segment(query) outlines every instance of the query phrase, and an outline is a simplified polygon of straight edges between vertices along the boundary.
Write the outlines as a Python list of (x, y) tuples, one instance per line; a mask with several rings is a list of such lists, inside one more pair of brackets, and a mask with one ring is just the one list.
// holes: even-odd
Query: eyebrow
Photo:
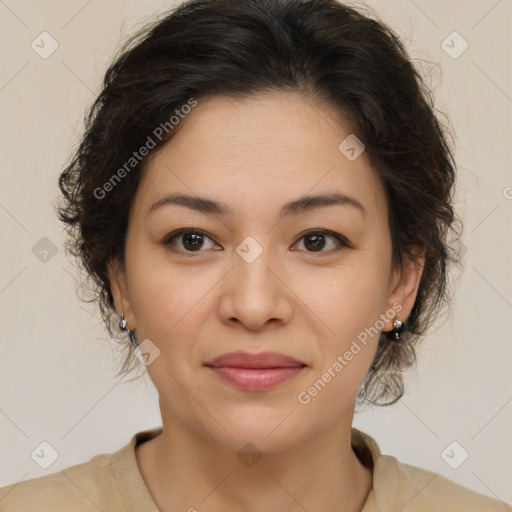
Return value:
[[(280, 213), (280, 219), (287, 217), (304, 213), (322, 207), (336, 205), (349, 206), (360, 212), (363, 216), (367, 216), (367, 211), (359, 201), (354, 198), (341, 193), (329, 193), (331, 194), (311, 195), (307, 195), (295, 200), (285, 203), (282, 207)], [(183, 194), (175, 193), (167, 196), (155, 202), (147, 212), (150, 213), (161, 207), (169, 205), (180, 205), (207, 215), (227, 215), (232, 213), (231, 209), (224, 203), (215, 201), (207, 198)]]

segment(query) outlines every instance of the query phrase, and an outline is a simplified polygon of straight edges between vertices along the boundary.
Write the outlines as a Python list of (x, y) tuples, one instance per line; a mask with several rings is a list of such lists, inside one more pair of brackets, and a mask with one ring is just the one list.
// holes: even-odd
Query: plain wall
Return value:
[[(0, 362), (0, 486), (48, 474), (90, 459), (93, 455), (118, 450), (137, 431), (161, 425), (156, 391), (148, 381), (122, 382), (115, 378), (115, 343), (107, 339), (96, 306), (80, 304), (75, 293), (75, 269), (63, 253), (64, 236), (52, 205), (57, 197), (56, 180), (81, 133), (83, 114), (98, 92), (104, 72), (122, 41), (144, 20), (175, 4), (167, 1), (110, 0), (106, 2), (13, 0), (0, 3), (0, 36), (3, 62), (0, 70), (1, 152), (0, 225), (1, 231), (0, 308), (1, 351)], [(459, 167), (457, 209), (464, 221), (465, 269), (454, 284), (455, 294), (452, 311), (423, 341), (417, 368), (407, 373), (405, 397), (391, 408), (368, 408), (356, 414), (354, 425), (374, 436), (383, 450), (402, 461), (436, 472), (477, 491), (512, 503), (512, 384), (511, 380), (512, 300), (512, 174), (511, 1), (490, 0), (413, 0), (379, 1), (365, 2), (402, 36), (413, 59), (429, 71), (438, 109), (446, 113), (456, 134), (456, 159)], [(59, 458), (45, 471), (29, 455), (44, 439), (57, 449)], [(455, 440), (470, 454), (458, 469), (451, 469), (440, 454)], [(30, 45), (44, 30), (58, 42), (58, 48), (47, 60), (40, 57)], [(466, 51), (456, 59), (447, 54), (441, 43), (455, 30), (470, 44)], [(33, 246), (51, 248), (46, 236), (58, 251), (44, 263), (33, 252)], [(455, 36), (454, 51), (462, 44)]]

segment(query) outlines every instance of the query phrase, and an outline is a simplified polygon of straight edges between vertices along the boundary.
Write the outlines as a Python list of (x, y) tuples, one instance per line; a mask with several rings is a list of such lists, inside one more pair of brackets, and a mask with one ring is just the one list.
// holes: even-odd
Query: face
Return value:
[[(263, 451), (291, 445), (342, 424), (351, 425), (355, 397), (374, 357), (381, 330), (390, 331), (396, 312), (405, 321), (413, 305), (422, 270), (414, 264), (392, 269), (388, 208), (384, 190), (364, 151), (358, 157), (338, 147), (351, 134), (350, 127), (330, 108), (297, 95), (270, 93), (241, 100), (217, 97), (198, 102), (173, 139), (149, 161), (132, 204), (123, 266), (113, 265), (109, 274), (117, 312), (124, 312), (130, 329), (137, 329), (138, 339), (152, 349), (147, 371), (159, 393), (163, 422), (178, 422), (233, 450), (250, 440)], [(303, 364), (299, 367), (270, 371), (277, 380), (269, 382), (259, 369), (266, 387), (256, 388), (224, 380), (230, 369), (215, 370), (206, 365), (219, 355), (236, 351), (258, 353), (266, 351), (279, 352)], [(324, 196), (337, 194), (338, 200), (304, 202), (306, 196)], [(178, 195), (191, 196), (196, 202), (170, 199)], [(215, 203), (199, 205), (198, 197)], [(251, 370), (234, 375), (242, 380)]]

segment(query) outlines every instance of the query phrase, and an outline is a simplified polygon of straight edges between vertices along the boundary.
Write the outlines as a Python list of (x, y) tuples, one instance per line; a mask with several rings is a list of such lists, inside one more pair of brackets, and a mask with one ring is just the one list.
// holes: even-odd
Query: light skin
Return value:
[[(298, 401), (298, 393), (308, 390), (364, 330), (399, 303), (401, 321), (409, 316), (418, 290), (423, 261), (403, 260), (402, 268), (392, 268), (387, 196), (364, 152), (352, 162), (337, 147), (351, 132), (349, 125), (331, 107), (295, 94), (274, 92), (243, 99), (215, 97), (198, 102), (173, 139), (149, 160), (131, 207), (123, 265), (113, 263), (108, 270), (117, 313), (124, 313), (129, 329), (136, 329), (140, 341), (150, 339), (161, 353), (146, 369), (160, 396), (163, 435), (136, 447), (137, 462), (149, 491), (160, 510), (236, 511), (361, 511), (372, 485), (372, 471), (361, 464), (350, 446), (355, 397), (376, 353), (378, 334), (305, 406)], [(204, 363), (221, 354), (237, 350), (281, 352), (308, 364), (297, 376), (267, 391), (244, 391), (220, 380)], [(281, 206), (304, 196), (337, 192), (350, 197), (362, 204), (365, 213), (350, 205), (331, 204), (280, 218)], [(232, 213), (211, 215), (169, 202), (152, 208), (161, 199), (176, 192), (223, 203)], [(235, 251), (247, 237), (253, 237), (263, 252), (250, 264)], [(262, 456), (251, 468), (241, 462), (236, 453), (250, 441)], [(199, 240), (186, 233), (170, 240), (168, 235), (181, 228), (200, 230)], [(320, 229), (339, 234), (350, 243), (347, 247), (329, 235), (315, 239)], [(388, 318), (382, 330), (391, 331), (394, 318)]]

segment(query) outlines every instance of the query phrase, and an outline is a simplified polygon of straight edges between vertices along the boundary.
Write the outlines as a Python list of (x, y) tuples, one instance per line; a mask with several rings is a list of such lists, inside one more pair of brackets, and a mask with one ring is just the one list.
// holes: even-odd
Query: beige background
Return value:
[[(136, 431), (161, 425), (156, 393), (151, 384), (119, 382), (114, 376), (113, 344), (107, 341), (96, 307), (80, 305), (75, 296), (74, 270), (63, 253), (63, 236), (52, 205), (57, 195), (56, 180), (81, 131), (84, 111), (97, 93), (102, 76), (120, 42), (142, 21), (174, 4), (168, 1), (0, 0), (0, 32), (2, 55), (0, 73), (1, 149), (0, 227), (1, 231), (0, 309), (1, 348), (0, 367), (0, 486), (36, 477), (88, 460), (95, 454), (118, 450)], [(512, 410), (511, 355), (512, 326), (511, 225), (512, 202), (511, 147), (512, 123), (511, 0), (374, 0), (366, 2), (406, 40), (411, 56), (429, 70), (438, 108), (446, 113), (456, 133), (456, 156), (459, 167), (458, 209), (465, 222), (466, 267), (457, 283), (453, 313), (425, 339), (417, 370), (408, 374), (406, 396), (394, 407), (364, 411), (355, 416), (355, 425), (374, 436), (383, 450), (405, 462), (432, 470), (482, 493), (512, 502)], [(45, 471), (32, 460), (31, 453), (44, 440), (58, 451), (58, 459)], [(30, 46), (42, 31), (48, 31), (60, 46), (51, 56), (44, 60)], [(458, 469), (452, 469), (440, 455), (455, 440), (470, 456)], [(470, 44), (467, 50), (455, 60), (440, 45), (455, 30)], [(31, 252), (35, 244), (45, 236), (59, 249), (45, 264)], [(454, 50), (460, 49), (460, 40), (454, 39)]]

